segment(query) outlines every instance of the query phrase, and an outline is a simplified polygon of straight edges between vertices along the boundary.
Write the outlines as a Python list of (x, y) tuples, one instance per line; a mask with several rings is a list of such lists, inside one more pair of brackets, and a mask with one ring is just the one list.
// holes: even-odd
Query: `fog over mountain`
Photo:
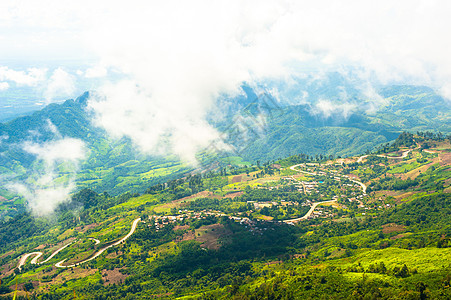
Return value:
[[(9, 120), (49, 104), (76, 97), (86, 90), (95, 90), (87, 101), (88, 122), (106, 133), (112, 140), (129, 140), (133, 148), (145, 156), (160, 156), (173, 155), (195, 168), (201, 164), (196, 154), (213, 145), (216, 150), (234, 150), (220, 124), (248, 105), (250, 97), (242, 87), (247, 86), (256, 97), (267, 95), (277, 107), (305, 105), (305, 112), (317, 118), (347, 121), (354, 114), (374, 114), (386, 107), (388, 100), (380, 92), (383, 87), (396, 84), (405, 85), (430, 86), (445, 102), (445, 109), (449, 108), (451, 93), (451, 59), (447, 52), (451, 48), (449, 12), (451, 8), (449, 1), (382, 1), (374, 2), (349, 0), (337, 2), (323, 1), (231, 1), (224, 3), (213, 1), (129, 1), (53, 1), (39, 1), (7, 2), (0, 4), (0, 40), (5, 47), (0, 48), (0, 103), (3, 107), (0, 119)], [(268, 124), (265, 115), (256, 115), (259, 124)], [(73, 140), (75, 149), (81, 142)]]

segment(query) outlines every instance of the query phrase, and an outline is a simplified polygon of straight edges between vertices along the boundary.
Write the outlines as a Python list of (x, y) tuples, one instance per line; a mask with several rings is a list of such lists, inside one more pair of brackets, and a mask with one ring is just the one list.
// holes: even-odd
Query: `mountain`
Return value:
[[(199, 156), (205, 168), (209, 164), (215, 166), (248, 162), (272, 160), (295, 154), (346, 156), (359, 154), (373, 149), (381, 144), (393, 141), (402, 131), (440, 131), (446, 134), (451, 133), (450, 111), (448, 102), (428, 88), (411, 86), (392, 86), (381, 89), (380, 93), (384, 98), (383, 103), (376, 112), (368, 112), (355, 107), (345, 114), (341, 109), (332, 107), (326, 114), (318, 110), (315, 104), (292, 105), (277, 102), (270, 94), (257, 95), (249, 86), (243, 86), (243, 95), (233, 99), (227, 99), (230, 109), (225, 114), (225, 118), (212, 124), (225, 134), (227, 142), (235, 147), (235, 151), (231, 153), (204, 153)], [(88, 158), (83, 161), (77, 174), (76, 181), (78, 189), (89, 187), (98, 192), (108, 191), (112, 196), (129, 191), (140, 192), (155, 184), (176, 178), (193, 170), (191, 166), (183, 163), (173, 156), (162, 157), (150, 156), (139, 153), (128, 139), (124, 138), (117, 140), (110, 138), (103, 130), (92, 125), (90, 113), (85, 109), (89, 92), (74, 100), (68, 100), (61, 104), (52, 104), (28, 116), (21, 117), (0, 125), (0, 136), (3, 137), (0, 146), (0, 179), (5, 183), (18, 180), (25, 180), (33, 169), (39, 169), (34, 156), (23, 150), (23, 142), (42, 143), (54, 139), (56, 135), (81, 139), (86, 143), (89, 150)], [(3, 188), (0, 195), (8, 199), (16, 199), (10, 192)], [(60, 171), (57, 180), (67, 180), (67, 173)], [(54, 125), (58, 133), (49, 129), (49, 122)], [(57, 169), (64, 170), (64, 164), (60, 164)]]
[[(451, 134), (451, 103), (438, 95), (431, 89), (426, 87), (406, 86), (392, 86), (381, 89), (381, 94), (385, 99), (377, 111), (367, 111), (356, 108), (346, 114), (333, 104), (329, 114), (322, 113), (313, 105), (277, 105), (275, 100), (266, 96), (259, 98), (257, 102), (251, 103), (238, 114), (241, 118), (234, 116), (236, 120), (246, 119), (245, 126), (249, 141), (238, 154), (248, 161), (269, 160), (300, 153), (311, 155), (317, 154), (343, 156), (356, 155), (373, 149), (382, 143), (392, 142), (401, 132), (431, 131)], [(258, 116), (261, 112), (265, 117), (265, 127), (259, 123)], [(238, 137), (230, 143), (239, 142), (246, 134), (234, 136)], [(224, 126), (223, 130), (230, 129)]]

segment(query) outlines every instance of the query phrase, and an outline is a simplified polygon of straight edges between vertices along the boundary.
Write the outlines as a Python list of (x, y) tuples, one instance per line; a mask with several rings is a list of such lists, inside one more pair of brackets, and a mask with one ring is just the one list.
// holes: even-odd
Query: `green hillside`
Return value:
[[(247, 164), (276, 159), (301, 153), (313, 156), (320, 155), (343, 157), (364, 153), (393, 140), (403, 131), (426, 131), (451, 133), (450, 110), (444, 109), (450, 104), (429, 88), (408, 86), (392, 86), (381, 89), (381, 95), (385, 97), (386, 102), (375, 114), (357, 110), (345, 118), (340, 113), (325, 117), (312, 111), (312, 105), (285, 106), (275, 103), (273, 99), (266, 97), (257, 98), (256, 102), (247, 101), (247, 107), (231, 111), (225, 121), (217, 124), (218, 129), (224, 133), (225, 141), (234, 146), (236, 151), (228, 153), (205, 151), (198, 153), (202, 168), (209, 170), (230, 165), (238, 167)], [(89, 92), (74, 100), (68, 100), (61, 104), (52, 104), (37, 112), (0, 125), (0, 137), (3, 137), (0, 146), (0, 195), (8, 200), (1, 215), (10, 216), (24, 209), (23, 201), (6, 189), (7, 183), (28, 180), (34, 172), (40, 172), (42, 168), (35, 156), (23, 151), (23, 142), (41, 143), (57, 139), (58, 135), (48, 129), (49, 122), (55, 126), (61, 136), (81, 139), (86, 143), (88, 150), (88, 158), (82, 162), (76, 176), (77, 190), (89, 188), (99, 192), (107, 191), (110, 195), (116, 195), (126, 192), (142, 192), (149, 186), (175, 178), (193, 171), (193, 167), (180, 161), (176, 156), (148, 156), (138, 152), (127, 138), (112, 139), (103, 130), (92, 125), (90, 113), (85, 110)], [(56, 182), (67, 182), (69, 178), (62, 163), (58, 168)], [(241, 129), (237, 130), (238, 123), (242, 125)], [(263, 119), (257, 118), (261, 114)]]
[[(0, 263), (2, 281), (0, 295), (12, 297), (17, 287), (18, 296), (42, 299), (73, 299), (73, 295), (85, 299), (316, 299), (448, 299), (451, 295), (450, 279), (451, 269), (451, 225), (449, 217), (451, 213), (451, 146), (450, 139), (428, 133), (403, 134), (391, 146), (369, 155), (331, 160), (327, 157), (315, 158), (305, 155), (292, 156), (277, 162), (192, 176), (149, 187), (144, 194), (125, 194), (115, 197), (85, 189), (74, 195), (72, 204), (60, 206), (54, 219), (36, 218), (24, 213), (0, 225)], [(33, 256), (19, 263), (26, 253), (43, 252), (38, 264), (31, 263)], [(84, 209), (74, 211), (80, 204)], [(132, 223), (137, 225), (135, 232)]]

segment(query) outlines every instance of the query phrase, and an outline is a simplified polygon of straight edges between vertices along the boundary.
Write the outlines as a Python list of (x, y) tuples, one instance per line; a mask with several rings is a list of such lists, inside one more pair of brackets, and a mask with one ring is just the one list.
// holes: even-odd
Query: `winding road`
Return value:
[[(391, 159), (398, 159), (407, 157), (408, 153), (409, 153), (413, 150), (411, 149), (407, 149), (409, 150), (404, 151), (401, 156), (390, 156), (384, 155), (378, 154), (380, 155), (374, 155), (378, 157), (383, 157)], [(362, 160), (366, 158), (370, 155), (363, 155), (358, 158), (356, 162), (360, 163), (360, 162), (364, 161)]]
[(327, 204), (332, 203), (338, 201), (336, 200), (331, 200), (327, 201), (317, 202), (313, 203), (313, 204), (308, 212), (302, 217), (294, 219), (286, 220), (282, 221), (285, 223), (289, 223), (298, 222), (298, 221), (308, 219), (308, 217), (310, 217), (317, 206), (321, 204)]
[[(313, 203), (309, 211), (302, 217), (294, 219), (286, 220), (282, 221), (286, 223), (299, 222), (297, 221), (308, 219), (312, 214), (316, 207), (321, 204), (326, 204), (335, 202), (338, 200), (333, 200), (325, 201)], [(363, 183), (359, 181), (349, 178), (348, 176), (340, 175), (340, 176), (349, 180), (361, 186), (363, 194), (364, 193), (365, 195), (367, 188), (367, 186)], [(313, 175), (319, 175), (316, 173), (308, 172), (296, 169), (296, 167), (302, 166), (305, 164), (299, 164), (289, 167), (289, 169), (306, 174)], [(402, 156), (400, 157), (406, 157), (407, 155), (411, 150), (407, 150), (409, 151), (404, 152)], [(364, 155), (359, 158), (360, 161), (364, 158), (368, 156), (369, 155)], [(291, 177), (292, 179), (297, 181), (292, 175)], [(394, 157), (397, 158), (401, 158), (399, 157)]]
[[(54, 267), (63, 268), (67, 268), (77, 266), (84, 263), (88, 262), (100, 256), (103, 252), (112, 247), (120, 244), (129, 238), (135, 231), (139, 222), (141, 221), (141, 218), (138, 218), (133, 221), (131, 229), (128, 234), (118, 241), (103, 248), (99, 250), (90, 257), (82, 261), (78, 262), (74, 264), (67, 265), (63, 265), (66, 259), (56, 263)], [(73, 241), (69, 243), (58, 249), (54, 252), (45, 260), (41, 262), (36, 261), (44, 254), (41, 252), (34, 252), (26, 254), (19, 259), (18, 267), (21, 271), (21, 267), (25, 264), (27, 259), (31, 256), (35, 255), (30, 264), (42, 264), (48, 261), (61, 251), (75, 242)], [(95, 242), (95, 246), (101, 242), (97, 239), (93, 238), (88, 238)]]

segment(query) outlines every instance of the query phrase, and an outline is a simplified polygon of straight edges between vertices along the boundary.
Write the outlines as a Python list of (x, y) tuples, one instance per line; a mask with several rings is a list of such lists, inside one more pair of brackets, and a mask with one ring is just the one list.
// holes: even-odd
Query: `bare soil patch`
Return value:
[(402, 202), (404, 199), (420, 192), (407, 192), (405, 193), (401, 193), (395, 196), (395, 200), (397, 201), (394, 201), (398, 204), (402, 203)]
[(215, 250), (219, 249), (222, 246), (218, 243), (218, 239), (228, 236), (232, 234), (230, 230), (226, 229), (222, 224), (213, 224), (211, 225), (203, 226), (196, 230), (196, 235), (200, 232), (200, 236), (195, 236), (197, 241), (202, 242), (202, 247)]
[(14, 270), (17, 265), (17, 263), (15, 260), (14, 262), (10, 262), (2, 266), (1, 265), (0, 272), (0, 278), (2, 278), (10, 275), (13, 274)]
[(389, 238), (392, 240), (395, 240), (401, 238), (402, 238), (406, 235), (404, 234), (399, 234), (397, 235)]
[(204, 197), (215, 197), (215, 196), (212, 192), (208, 191), (203, 191), (198, 193), (197, 193), (190, 196), (185, 197), (177, 200), (172, 201), (172, 203), (177, 203), (181, 202), (195, 198)]
[(353, 174), (348, 174), (348, 177), (355, 180), (360, 181), (360, 179), (357, 175)]
[(113, 284), (119, 284), (125, 281), (125, 280), (128, 276), (129, 275), (122, 274), (121, 271), (124, 268), (116, 268), (112, 270), (103, 270), (102, 272), (102, 276), (104, 281), (103, 285), (105, 286)]
[(100, 223), (94, 223), (92, 224), (85, 225), (83, 226), (79, 226), (74, 228), (76, 231), (84, 233), (85, 232), (89, 229), (92, 229), (100, 225), (98, 224)]
[(189, 229), (190, 226), (188, 225), (176, 225), (173, 229), (173, 231), (181, 230), (185, 230)]
[(264, 215), (260, 215), (259, 218), (265, 220), (269, 221), (274, 219), (272, 218), (274, 217)]
[(214, 195), (212, 192), (208, 191), (204, 191), (197, 193), (190, 196), (184, 197), (159, 206), (158, 207), (158, 211), (162, 211), (169, 208), (170, 209), (176, 207), (181, 207), (185, 205), (183, 202), (185, 202), (195, 198), (202, 198), (206, 197), (213, 198), (219, 198), (219, 196)]
[(230, 193), (225, 195), (223, 198), (229, 198), (234, 199), (236, 197), (243, 195), (244, 192), (233, 192), (235, 193)]
[(234, 176), (232, 179), (232, 183), (237, 183), (241, 182), (242, 178), (242, 177), (241, 175), (237, 175), (238, 176)]
[(63, 272), (59, 274), (50, 282), (49, 286), (54, 286), (52, 285), (60, 284), (72, 279), (82, 278), (90, 276), (94, 274), (98, 271), (98, 269), (94, 269), (74, 268), (69, 268)]
[(1, 259), (5, 257), (14, 253), (14, 251), (12, 250), (0, 256), (0, 260)]
[[(24, 287), (25, 283), (18, 283), (17, 286), (17, 292), (18, 290), (17, 296), (26, 296), (29, 300), (29, 295), (26, 294), (25, 289)], [(39, 286), (39, 282), (37, 281), (31, 281), (31, 282), (35, 288)], [(15, 284), (9, 287), (13, 292), (15, 290), (16, 286)], [(20, 291), (23, 291), (23, 293), (20, 293)], [(29, 293), (30, 293), (30, 291), (26, 291)]]
[(194, 240), (195, 238), (195, 233), (192, 231), (188, 231), (188, 232), (184, 234), (181, 240), (182, 241)]
[(441, 166), (450, 165), (451, 165), (451, 153), (447, 152), (445, 152), (439, 155), (440, 163)]
[(385, 234), (396, 232), (402, 232), (404, 231), (406, 227), (402, 225), (399, 225), (394, 223), (384, 224), (383, 227), (382, 232)]
[(410, 171), (404, 174), (401, 174), (401, 179), (405, 180), (408, 178), (412, 179), (413, 180), (422, 173), (424, 173), (430, 166), (434, 164), (434, 162), (431, 163), (426, 165), (425, 165)]

